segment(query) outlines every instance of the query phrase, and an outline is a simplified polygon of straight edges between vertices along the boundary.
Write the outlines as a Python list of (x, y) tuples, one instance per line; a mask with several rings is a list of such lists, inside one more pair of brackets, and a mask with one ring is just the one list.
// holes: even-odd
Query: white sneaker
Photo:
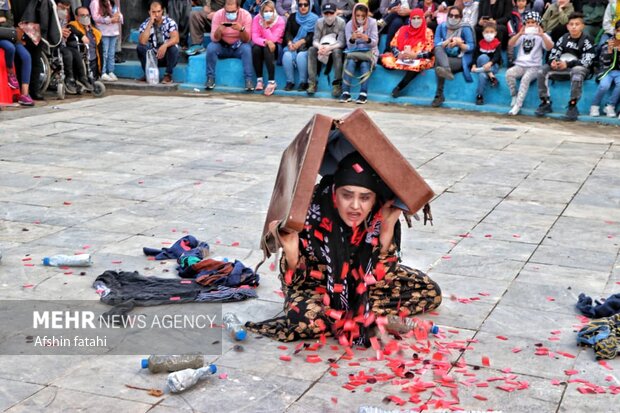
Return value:
[(589, 115), (593, 117), (597, 117), (600, 116), (600, 110), (599, 106), (593, 105), (592, 105), (590, 109), (590, 111)]
[(112, 80), (110, 76), (109, 75), (104, 73), (101, 77), (102, 82), (103, 81), (107, 81), (108, 82)]
[(610, 118), (616, 117), (615, 107), (613, 105), (609, 104), (605, 106), (604, 111), (607, 117), (612, 117)]
[(508, 115), (513, 116), (514, 116), (518, 115), (520, 111), (520, 107), (515, 104), (512, 107), (508, 113)]
[(116, 81), (118, 80), (117, 76), (114, 73), (110, 72), (112, 73), (108, 73), (108, 77), (109, 76), (111, 81)]
[(510, 106), (513, 107), (516, 105), (517, 101), (517, 96), (512, 96), (511, 101), (511, 102)]

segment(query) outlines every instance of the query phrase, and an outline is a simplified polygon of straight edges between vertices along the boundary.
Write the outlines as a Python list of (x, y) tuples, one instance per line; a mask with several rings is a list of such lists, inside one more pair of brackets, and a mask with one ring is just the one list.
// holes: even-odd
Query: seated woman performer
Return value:
[(325, 175), (315, 189), (304, 229), (299, 233), (285, 233), (277, 231), (277, 220), (269, 226), (284, 250), (279, 270), (284, 296), (284, 316), (263, 321), (246, 323), (247, 329), (282, 341), (291, 341), (333, 335), (344, 345), (369, 345), (369, 339), (373, 335), (376, 318), (380, 316), (407, 316), (430, 311), (438, 307), (442, 300), (439, 286), (425, 274), (399, 263), (401, 210), (392, 206), (394, 201), (388, 198), (391, 191), (360, 154), (355, 151), (341, 160), (334, 175)]

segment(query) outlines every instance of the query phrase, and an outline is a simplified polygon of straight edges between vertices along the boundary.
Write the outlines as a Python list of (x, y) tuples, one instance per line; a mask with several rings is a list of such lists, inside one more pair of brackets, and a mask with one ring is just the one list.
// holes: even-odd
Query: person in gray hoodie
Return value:
[(308, 50), (308, 81), (309, 85), (306, 91), (310, 96), (317, 92), (317, 76), (318, 62), (325, 64), (329, 68), (331, 63), (334, 79), (332, 83), (332, 97), (339, 97), (342, 92), (343, 52), (345, 45), (345, 21), (341, 18), (336, 16), (336, 5), (331, 3), (324, 3), (322, 7), (322, 17), (317, 20), (315, 27), (312, 45)]

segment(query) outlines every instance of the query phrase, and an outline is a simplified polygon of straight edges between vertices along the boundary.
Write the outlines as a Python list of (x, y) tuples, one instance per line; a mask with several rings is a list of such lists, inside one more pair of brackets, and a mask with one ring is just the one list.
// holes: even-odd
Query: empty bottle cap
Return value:
[(217, 368), (216, 365), (212, 364), (211, 364), (207, 367), (209, 367), (209, 370), (211, 374), (215, 374), (217, 372)]
[(244, 330), (240, 330), (235, 333), (235, 338), (237, 341), (241, 341), (245, 340), (246, 336), (247, 336), (247, 332)]
[(50, 266), (50, 258), (48, 257), (44, 257), (42, 261), (43, 261), (43, 265), (48, 266)]
[(430, 327), (430, 332), (433, 334), (438, 334), (439, 332), (439, 327), (436, 325), (432, 325), (431, 329)]
[(144, 368), (148, 368), (148, 359), (142, 359), (141, 362), (141, 367)]

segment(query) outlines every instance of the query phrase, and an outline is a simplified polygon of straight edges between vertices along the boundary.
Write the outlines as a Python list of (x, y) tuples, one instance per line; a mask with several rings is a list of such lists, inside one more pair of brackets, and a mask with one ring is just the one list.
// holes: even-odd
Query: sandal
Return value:
[(256, 91), (260, 91), (263, 90), (264, 86), (262, 79), (257, 81), (255, 88)]
[(267, 86), (264, 91), (264, 94), (265, 96), (269, 96), (273, 94), (277, 86), (278, 85), (274, 82), (269, 82)]

